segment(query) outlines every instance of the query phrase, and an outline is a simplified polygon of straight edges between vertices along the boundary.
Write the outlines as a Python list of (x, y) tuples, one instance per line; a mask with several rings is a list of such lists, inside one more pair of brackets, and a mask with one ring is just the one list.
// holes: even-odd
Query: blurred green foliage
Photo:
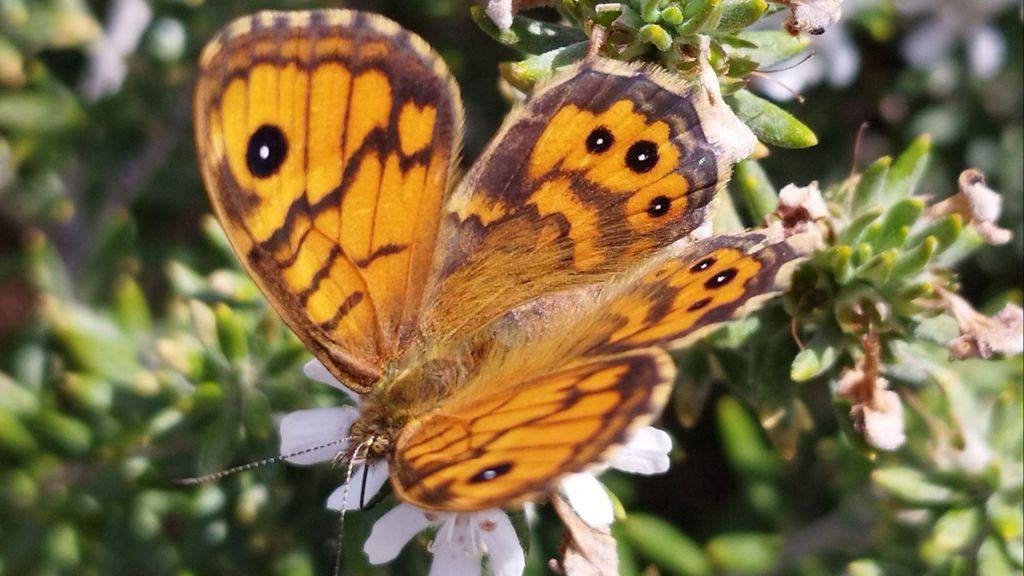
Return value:
[[(696, 81), (695, 54), (706, 54), (734, 108), (770, 149), (768, 156), (738, 166), (722, 227), (778, 222), (776, 183), (821, 181), (823, 245), (798, 273), (788, 298), (676, 355), (682, 371), (674, 401), (663, 420), (679, 442), (678, 461), (668, 475), (640, 479), (611, 473), (604, 478), (628, 513), (615, 527), (623, 574), (637, 574), (653, 565), (663, 574), (1019, 574), (1024, 567), (1024, 406), (1021, 355), (951, 362), (944, 344), (960, 332), (935, 292), (959, 290), (986, 314), (1021, 297), (1024, 254), (1023, 31), (1015, 3), (983, 16), (1005, 44), (1005, 59), (994, 74), (979, 76), (969, 60), (970, 29), (938, 65), (914, 69), (899, 51), (922, 24), (885, 0), (862, 1), (812, 46), (842, 29), (860, 56), (859, 73), (843, 88), (807, 85), (804, 104), (771, 103), (750, 80), (766, 82), (805, 53), (810, 38), (782, 32), (783, 5), (759, 0), (631, 0), (613, 4), (570, 0), (516, 17), (509, 31), (498, 30), (482, 9), (451, 0), (420, 2), (350, 2), (349, 6), (382, 12), (421, 34), (444, 55), (461, 83), (468, 114), (467, 158), (473, 158), (507, 110), (497, 90), (499, 60), (505, 85), (520, 90), (587, 51), (581, 23), (607, 28), (606, 56), (658, 62)], [(275, 454), (275, 417), (293, 409), (338, 404), (340, 394), (301, 376), (308, 354), (283, 327), (237, 264), (205, 202), (191, 146), (189, 104), (195, 56), (202, 44), (230, 18), (261, 7), (310, 8), (313, 2), (203, 2), (199, 0), (136, 0), (149, 11), (134, 41), (117, 53), (126, 75), (100, 95), (90, 88), (98, 46), (115, 35), (109, 19), (117, 2), (18, 0), (0, 2), (0, 574), (325, 574), (332, 569), (337, 525), (322, 504), (343, 473), (327, 466), (303, 469), (277, 464), (186, 490), (171, 481)], [(874, 364), (903, 401), (906, 444), (891, 452), (867, 442), (850, 398), (836, 392), (853, 367), (868, 370)], [(956, 191), (956, 174), (973, 165), (1004, 198), (1001, 225), (1015, 233), (1006, 246), (986, 246), (974, 225), (960, 214), (929, 215), (929, 206)], [(347, 516), (343, 547), (346, 573), (424, 573), (429, 559), (423, 547), (409, 546), (393, 568), (368, 567), (360, 545), (385, 506)], [(533, 528), (528, 570), (541, 575), (558, 542), (558, 521), (543, 507)]]

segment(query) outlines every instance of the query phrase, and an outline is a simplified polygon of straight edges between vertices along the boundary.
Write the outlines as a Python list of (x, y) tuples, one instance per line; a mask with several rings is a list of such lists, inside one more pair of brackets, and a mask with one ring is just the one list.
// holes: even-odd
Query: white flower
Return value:
[[(648, 426), (636, 431), (628, 442), (617, 450), (606, 465), (627, 473), (647, 475), (663, 473), (670, 467), (669, 453), (672, 446), (671, 437), (664, 431)], [(560, 482), (559, 491), (581, 519), (592, 527), (610, 526), (614, 519), (612, 503), (603, 486), (593, 473), (582, 472), (565, 476)]]
[[(356, 407), (348, 406), (300, 410), (285, 415), (279, 424), (280, 444), (280, 453), (289, 464), (310, 465), (333, 460), (348, 447), (347, 439), (349, 428), (359, 415), (359, 398), (335, 379), (320, 362), (314, 360), (307, 363), (303, 369), (307, 377), (343, 391), (356, 403)], [(388, 480), (387, 462), (375, 462), (368, 465), (362, 462), (355, 462), (351, 471), (351, 483), (340, 486), (328, 497), (327, 507), (334, 510), (355, 510), (364, 507)]]
[(877, 361), (870, 353), (869, 358), (860, 360), (855, 368), (843, 370), (835, 390), (836, 396), (850, 401), (850, 415), (853, 420), (854, 429), (861, 434), (868, 444), (880, 450), (893, 451), (901, 447), (906, 441), (902, 400), (897, 393), (888, 389), (889, 382), (877, 374)]
[(438, 530), (430, 546), (433, 557), (430, 575), (459, 576), (477, 576), (480, 572), (481, 561), (486, 555), (488, 572), (496, 576), (519, 576), (525, 568), (525, 555), (508, 515), (502, 510), (492, 509), (477, 512), (459, 513), (426, 511), (407, 504), (400, 504), (388, 512), (375, 523), (363, 548), (371, 563), (380, 564), (392, 561), (410, 539), (425, 529), (436, 526)]
[(1002, 195), (987, 186), (983, 173), (974, 169), (963, 170), (958, 179), (958, 193), (929, 207), (924, 214), (932, 219), (955, 213), (960, 215), (968, 225), (978, 232), (984, 241), (993, 245), (1005, 244), (1012, 239), (1012, 231), (1000, 228), (997, 223), (1002, 211)]
[(814, 35), (821, 35), (830, 27), (839, 20), (842, 14), (842, 0), (787, 0), (791, 13), (785, 24), (787, 29), (793, 33), (804, 31)]
[[(494, 509), (469, 513), (457, 513), (426, 511), (407, 504), (400, 504), (376, 521), (364, 548), (372, 564), (391, 562), (410, 538), (427, 528), (437, 525), (438, 531), (430, 548), (434, 557), (430, 573), (434, 575), (479, 575), (482, 558), (487, 557), (490, 573), (499, 576), (518, 576), (525, 568), (525, 555), (509, 518), (503, 510)], [(357, 407), (319, 408), (297, 411), (286, 415), (280, 422), (280, 452), (289, 463), (306, 465), (333, 460), (338, 453), (346, 449), (349, 428), (358, 416), (358, 397), (335, 380), (322, 364), (314, 360), (304, 365), (304, 373), (310, 378), (342, 390), (356, 401)], [(334, 510), (356, 510), (365, 506), (388, 480), (387, 462), (354, 463), (350, 478), (327, 498), (327, 507)]]
[[(856, 79), (860, 66), (860, 52), (844, 25), (830, 26), (824, 33), (810, 37), (807, 49), (787, 60), (770, 65), (763, 76), (754, 77), (754, 81), (757, 91), (776, 101), (788, 101), (798, 97), (807, 88), (823, 83), (834, 89), (846, 87)], [(845, 15), (851, 15), (861, 10), (868, 3), (863, 0), (848, 0), (842, 7)], [(778, 18), (784, 16), (780, 11), (779, 15), (765, 19), (755, 25), (755, 29), (770, 29), (778, 26)], [(795, 5), (791, 7), (802, 15), (808, 9), (808, 5)], [(834, 12), (825, 12), (838, 18), (839, 14)]]
[(1017, 0), (973, 0), (966, 2), (962, 0), (900, 0), (894, 4), (897, 10), (918, 24), (906, 37), (902, 45), (902, 53), (910, 64), (921, 69), (937, 69), (939, 63), (947, 58), (957, 42), (962, 41), (966, 44), (969, 66), (974, 75), (980, 78), (988, 78), (998, 71), (1004, 60), (1006, 46), (1003, 37), (990, 22), (993, 17), (1017, 3)]
[(948, 312), (956, 321), (961, 335), (948, 342), (946, 346), (951, 358), (955, 360), (961, 360), (969, 358), (990, 358), (993, 354), (1001, 353), (1010, 355), (1024, 353), (1024, 309), (1009, 302), (993, 316), (989, 317), (978, 312), (963, 298), (950, 292), (940, 291), (939, 293)]
[(126, 57), (134, 52), (152, 17), (152, 9), (145, 0), (115, 0), (110, 10), (104, 33), (89, 49), (89, 62), (80, 87), (83, 94), (88, 100), (95, 100), (115, 93), (119, 91), (127, 73)]
[(719, 163), (730, 167), (738, 161), (746, 158), (752, 154), (757, 144), (757, 139), (748, 126), (736, 116), (735, 112), (725, 103), (721, 95), (717, 73), (710, 63), (710, 37), (701, 35), (699, 39), (699, 82), (702, 94), (707, 103), (702, 116), (706, 139), (719, 157)]
[(485, 11), (488, 16), (501, 31), (508, 31), (511, 27), (513, 19), (513, 11), (512, 0), (489, 0)]

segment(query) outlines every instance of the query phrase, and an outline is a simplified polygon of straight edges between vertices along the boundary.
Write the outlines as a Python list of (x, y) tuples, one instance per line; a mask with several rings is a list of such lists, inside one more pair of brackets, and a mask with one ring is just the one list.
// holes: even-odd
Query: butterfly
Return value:
[(361, 416), (350, 429), (352, 447), (361, 447), (369, 461), (387, 461), (392, 489), (399, 499), (428, 510), (468, 511), (507, 506), (545, 494), (564, 475), (594, 466), (661, 413), (676, 373), (669, 353), (777, 292), (798, 251), (754, 232), (694, 239), (737, 160), (720, 139), (721, 103), (664, 70), (594, 57), (555, 75), (510, 114), (497, 135), (464, 176), (457, 177), (463, 114), (458, 88), (441, 58), (421, 38), (380, 16), (345, 9), (299, 12), (263, 12), (234, 21), (213, 38), (201, 54), (194, 100), (195, 144), (210, 202), (239, 260), (285, 323), (339, 381), (361, 396)]

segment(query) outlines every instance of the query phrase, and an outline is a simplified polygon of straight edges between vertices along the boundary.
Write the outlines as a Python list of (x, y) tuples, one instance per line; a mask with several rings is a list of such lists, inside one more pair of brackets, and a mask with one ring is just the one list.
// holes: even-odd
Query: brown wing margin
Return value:
[(520, 375), (507, 373), (508, 383), (487, 382), (486, 391), (463, 393), (449, 401), (441, 410), (407, 427), (397, 440), (392, 463), (392, 484), (402, 500), (427, 509), (467, 511), (508, 505), (552, 489), (562, 475), (580, 471), (598, 462), (612, 449), (625, 442), (632, 431), (651, 422), (665, 405), (675, 373), (674, 363), (665, 352), (655, 349), (644, 349), (613, 356), (580, 360), (538, 378), (519, 379)]
[(377, 379), (384, 364), (401, 352), (413, 338), (435, 249), (437, 230), (459, 144), (462, 106), (453, 80), (439, 57), (421, 39), (382, 17), (342, 10), (304, 12), (263, 12), (228, 25), (203, 51), (194, 100), (195, 136), (200, 165), (211, 202), (239, 259), (285, 322), (338, 379), (362, 393)]

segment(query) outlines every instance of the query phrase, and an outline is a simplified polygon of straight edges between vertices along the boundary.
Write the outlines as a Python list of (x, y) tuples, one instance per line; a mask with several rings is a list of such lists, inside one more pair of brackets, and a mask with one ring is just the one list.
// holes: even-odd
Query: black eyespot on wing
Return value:
[(735, 268), (728, 268), (716, 274), (704, 283), (705, 288), (710, 289), (717, 289), (727, 284), (735, 278), (738, 272)]
[(595, 153), (600, 153), (609, 149), (614, 142), (614, 138), (611, 132), (605, 126), (600, 126), (592, 131), (588, 136), (585, 143), (588, 152)]
[(659, 195), (652, 199), (649, 204), (646, 211), (649, 216), (654, 217), (659, 217), (665, 215), (669, 210), (671, 206), (671, 199), (663, 195)]
[(625, 162), (628, 168), (636, 173), (645, 173), (654, 168), (658, 161), (658, 156), (657, 145), (653, 142), (646, 140), (641, 140), (634, 143), (627, 151), (625, 157)]
[(704, 308), (708, 306), (712, 302), (712, 298), (706, 297), (698, 300), (694, 302), (686, 308), (688, 312), (693, 312)]
[(477, 483), (489, 481), (507, 473), (513, 468), (513, 464), (510, 462), (504, 462), (494, 465), (490, 465), (482, 469), (469, 478), (468, 483)]
[(715, 264), (716, 260), (714, 257), (707, 257), (690, 267), (689, 272), (695, 273), (703, 271), (707, 269), (711, 266)]
[(262, 124), (250, 137), (247, 145), (246, 156), (246, 164), (251, 174), (257, 178), (266, 178), (276, 173), (287, 157), (288, 149), (287, 138), (279, 127), (269, 124)]

